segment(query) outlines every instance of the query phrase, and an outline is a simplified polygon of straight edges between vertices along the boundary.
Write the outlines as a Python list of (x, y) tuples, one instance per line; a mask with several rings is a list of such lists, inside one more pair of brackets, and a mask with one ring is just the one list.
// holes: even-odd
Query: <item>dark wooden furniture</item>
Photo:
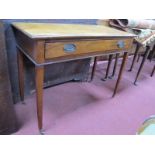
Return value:
[(5, 134), (10, 134), (16, 131), (17, 131), (18, 127), (17, 125), (17, 121), (13, 105), (11, 89), (9, 77), (8, 70), (7, 57), (6, 53), (4, 37), (4, 32), (3, 25), (0, 21), (0, 135)]
[(153, 50), (152, 48), (151, 52), (149, 56), (150, 62), (155, 58), (155, 45), (154, 43)]
[(108, 77), (111, 65), (112, 62), (113, 54), (111, 54), (109, 55), (108, 64), (105, 77), (100, 80), (106, 81)]
[(91, 82), (93, 80), (95, 73), (95, 71), (97, 63), (97, 57), (94, 57), (94, 63), (92, 69), (91, 78), (89, 82)]
[[(105, 81), (109, 78), (110, 79), (112, 79), (115, 75), (118, 62), (119, 54), (120, 53), (115, 53), (117, 54), (110, 54), (109, 56), (108, 63), (106, 71), (105, 77), (100, 80)], [(115, 60), (112, 73), (110, 76), (109, 74), (111, 66), (111, 64), (114, 57)]]
[(137, 44), (134, 55), (131, 66), (129, 70), (129, 71), (133, 71), (132, 70), (136, 61), (136, 59), (138, 55), (139, 50), (141, 46), (138, 42)]
[[(153, 47), (153, 51), (154, 50), (152, 42), (150, 45), (146, 45), (146, 47), (144, 48), (146, 48), (144, 52), (142, 53), (144, 54), (139, 53), (140, 48), (143, 46), (143, 45), (137, 42), (136, 50), (135, 51), (131, 66), (129, 70), (129, 71), (133, 71), (132, 70), (135, 64), (136, 60), (136, 58), (138, 63), (141, 55), (144, 57), (142, 57), (142, 61), (141, 62), (138, 70), (134, 81), (134, 85), (137, 85), (137, 81), (139, 77), (145, 63), (145, 62), (149, 55), (151, 50), (152, 50)], [(138, 60), (137, 58), (138, 55)]]
[(118, 61), (119, 55), (119, 53), (117, 53), (115, 57), (115, 61), (113, 70), (112, 75), (108, 78), (113, 78), (115, 75)]
[(151, 73), (151, 77), (154, 75), (155, 69), (155, 64)]
[(137, 83), (136, 83), (141, 72), (145, 62), (149, 54), (150, 50), (150, 46), (146, 46), (146, 50), (143, 56), (143, 58), (140, 65), (137, 73), (136, 76), (134, 83), (134, 85), (137, 85)]
[[(122, 64), (120, 70), (114, 91), (113, 96), (115, 95), (121, 78), (127, 57), (128, 53), (132, 46), (134, 35), (107, 27), (92, 25), (83, 25), (61, 24), (52, 24), (30, 23), (13, 23), (15, 38), (16, 36), (18, 54), (19, 80), (21, 100), (24, 100), (24, 73), (23, 56), (25, 56), (31, 60), (35, 66), (35, 72), (36, 94), (37, 106), (38, 126), (40, 131), (42, 131), (42, 112), (43, 102), (42, 104), (43, 96), (43, 90), (44, 70), (44, 66), (60, 62), (68, 61), (72, 60), (81, 59), (100, 56), (105, 54), (120, 53), (124, 53)], [(96, 63), (96, 57), (95, 60), (94, 66)], [(95, 70), (95, 65), (94, 68), (93, 70)]]
[[(118, 61), (120, 54), (121, 53), (118, 53), (114, 54), (110, 54), (109, 56), (108, 63), (105, 76), (106, 77), (100, 79), (103, 81), (106, 81), (108, 78), (111, 79), (115, 76), (117, 67)], [(95, 57), (94, 62), (94, 64), (92, 70), (91, 80), (89, 81), (92, 81), (95, 73), (95, 69), (97, 64), (97, 57)], [(114, 59), (115, 59), (114, 62), (113, 70), (111, 75), (109, 75), (110, 70), (112, 61)]]

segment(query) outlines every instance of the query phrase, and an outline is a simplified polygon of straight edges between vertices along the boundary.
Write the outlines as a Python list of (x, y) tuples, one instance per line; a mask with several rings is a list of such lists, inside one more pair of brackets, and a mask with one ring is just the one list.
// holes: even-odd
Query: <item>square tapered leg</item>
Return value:
[(24, 100), (24, 66), (23, 57), (24, 57), (22, 52), (18, 49), (17, 50), (17, 57), (18, 67), (18, 71), (19, 85), (19, 90), (20, 98), (23, 103)]
[(37, 113), (38, 123), (38, 127), (41, 133), (42, 133), (43, 115), (43, 90), (44, 74), (44, 68), (43, 66), (41, 67), (35, 67), (35, 79), (36, 89), (36, 93), (37, 109)]
[(126, 61), (128, 56), (128, 52), (125, 52), (123, 58), (122, 62), (119, 73), (117, 81), (114, 89), (113, 96), (114, 97), (117, 91), (120, 81), (122, 77), (123, 71), (125, 67)]

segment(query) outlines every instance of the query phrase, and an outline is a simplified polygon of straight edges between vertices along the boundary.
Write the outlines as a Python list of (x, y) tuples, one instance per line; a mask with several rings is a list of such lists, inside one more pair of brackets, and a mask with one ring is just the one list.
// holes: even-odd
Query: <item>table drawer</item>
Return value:
[(118, 40), (90, 40), (72, 41), (61, 41), (45, 43), (45, 59), (48, 59), (62, 57), (69, 56), (84, 55), (88, 54), (92, 55), (94, 52), (94, 54), (98, 54), (102, 52), (103, 54), (103, 52), (117, 50), (115, 51), (122, 50), (127, 50), (131, 48), (133, 39), (125, 39), (121, 40), (116, 39)]

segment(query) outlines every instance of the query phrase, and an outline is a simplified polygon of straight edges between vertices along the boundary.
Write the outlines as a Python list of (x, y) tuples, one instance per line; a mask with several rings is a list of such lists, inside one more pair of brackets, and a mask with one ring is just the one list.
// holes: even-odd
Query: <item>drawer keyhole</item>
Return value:
[(118, 40), (117, 46), (120, 48), (124, 48), (125, 46), (125, 45), (124, 41), (120, 40), (119, 42)]
[(76, 51), (76, 45), (74, 44), (65, 44), (64, 47), (64, 51), (67, 53), (72, 53)]

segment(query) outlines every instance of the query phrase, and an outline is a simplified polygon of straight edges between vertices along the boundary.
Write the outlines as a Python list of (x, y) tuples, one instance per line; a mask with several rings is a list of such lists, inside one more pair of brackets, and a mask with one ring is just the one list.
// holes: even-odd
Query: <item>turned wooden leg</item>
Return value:
[(151, 74), (151, 77), (154, 75), (155, 69), (155, 64)]
[(137, 80), (141, 72), (145, 62), (148, 56), (150, 51), (150, 47), (148, 46), (147, 45), (146, 50), (143, 57), (142, 61), (138, 70), (134, 83), (135, 86), (137, 81)]
[(111, 76), (109, 77), (112, 78), (115, 76), (118, 60), (119, 56), (119, 53), (117, 53), (115, 59), (115, 61), (113, 71)]
[(109, 57), (108, 64), (105, 77), (100, 80), (106, 81), (106, 80), (108, 77), (109, 73), (112, 60), (113, 54), (110, 54)]
[(129, 70), (130, 71), (132, 71), (133, 68), (136, 60), (136, 58), (138, 54), (139, 48), (140, 50), (140, 46), (141, 45), (137, 44), (136, 48), (132, 62), (131, 66)]
[(17, 47), (17, 57), (18, 67), (18, 71), (19, 85), (19, 90), (21, 101), (24, 101), (24, 65), (23, 58), (23, 54)]
[(114, 97), (116, 93), (121, 79), (123, 71), (125, 67), (126, 61), (128, 56), (128, 52), (125, 52), (123, 58), (122, 62), (119, 73), (117, 81), (114, 89), (113, 96), (111, 97)]
[(38, 127), (40, 131), (41, 135), (42, 133), (42, 126), (43, 122), (42, 124), (43, 118), (42, 119), (43, 115), (43, 89), (44, 73), (44, 69), (43, 65), (42, 67), (39, 67), (35, 66), (35, 79), (36, 89), (36, 93), (37, 109), (37, 113), (38, 123)]
[(91, 79), (90, 81), (92, 81), (94, 77), (96, 68), (97, 62), (97, 57), (94, 58), (94, 63), (92, 68)]

